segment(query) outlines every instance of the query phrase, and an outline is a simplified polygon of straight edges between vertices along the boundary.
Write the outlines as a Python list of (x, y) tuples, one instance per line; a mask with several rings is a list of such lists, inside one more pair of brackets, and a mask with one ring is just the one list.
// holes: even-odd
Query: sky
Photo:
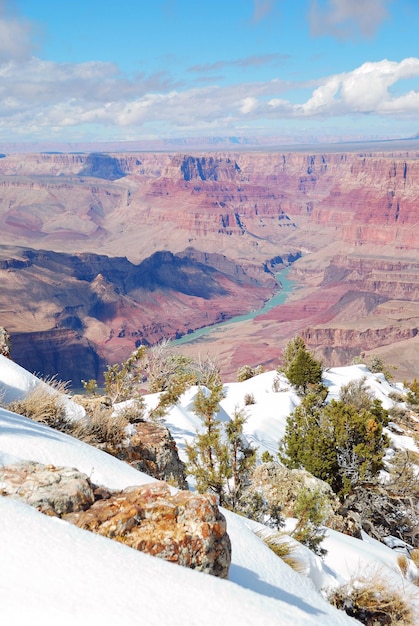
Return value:
[(51, 141), (128, 141), (190, 137), (281, 137), (293, 141), (409, 137), (419, 133), (419, 51), (416, 43), (419, 20), (418, 0), (212, 0), (204, 3), (193, 0), (126, 0), (122, 3), (105, 0), (73, 0), (64, 3), (53, 0), (0, 0), (0, 142)]

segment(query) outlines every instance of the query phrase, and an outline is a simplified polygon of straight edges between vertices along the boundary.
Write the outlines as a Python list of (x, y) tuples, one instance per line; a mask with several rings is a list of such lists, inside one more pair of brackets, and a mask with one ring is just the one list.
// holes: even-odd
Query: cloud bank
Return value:
[[(419, 107), (419, 92), (399, 81), (419, 81), (419, 57), (406, 58), (400, 61), (383, 60), (376, 62), (367, 62), (350, 71), (321, 77), (307, 82), (284, 80), (278, 77), (265, 81), (242, 82), (228, 85), (223, 83), (199, 86), (197, 81), (190, 83), (175, 81), (167, 71), (128, 78), (115, 64), (106, 62), (62, 63), (42, 60), (33, 55), (30, 24), (7, 11), (5, 1), (0, 0), (0, 141), (12, 141), (20, 137), (28, 139), (94, 138), (125, 139), (141, 136), (173, 136), (220, 132), (239, 133), (251, 129), (269, 133), (273, 122), (331, 120), (348, 116), (352, 119), (368, 116), (385, 119), (410, 120), (416, 126)], [(312, 4), (312, 26), (318, 29), (320, 16), (327, 18), (321, 27), (344, 34), (347, 24), (352, 22), (365, 34), (372, 32), (386, 16), (387, 0), (362, 0), (368, 11), (362, 11), (361, 0), (329, 0), (322, 4), (315, 0)], [(286, 55), (264, 54), (192, 67), (188, 70), (204, 77), (208, 73), (230, 66), (244, 68), (265, 65), (277, 66), (287, 59)], [(273, 7), (273, 1), (261, 0), (255, 2), (255, 17), (262, 19)]]
[[(116, 66), (109, 63), (93, 62), (78, 64), (59, 64), (32, 58), (27, 60), (10, 60), (0, 64), (0, 137), (5, 138), (12, 133), (42, 136), (51, 129), (54, 134), (65, 128), (95, 125), (125, 129), (144, 129), (155, 126), (163, 126), (167, 131), (176, 132), (209, 130), (213, 128), (233, 128), (249, 122), (279, 119), (318, 119), (352, 115), (374, 114), (380, 116), (397, 116), (416, 120), (419, 107), (419, 93), (413, 89), (397, 95), (394, 87), (400, 80), (419, 79), (419, 58), (408, 58), (398, 62), (387, 60), (365, 63), (352, 71), (324, 77), (309, 83), (293, 83), (276, 79), (265, 82), (245, 82), (228, 86), (174, 87), (166, 73), (130, 80), (120, 74)], [(302, 98), (298, 103), (287, 97), (287, 93), (293, 91), (293, 100), (300, 89)], [(310, 96), (303, 98), (310, 87)]]

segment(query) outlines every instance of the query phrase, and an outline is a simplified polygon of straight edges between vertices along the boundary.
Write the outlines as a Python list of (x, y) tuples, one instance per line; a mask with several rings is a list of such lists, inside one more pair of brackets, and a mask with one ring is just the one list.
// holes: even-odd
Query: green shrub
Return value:
[(374, 478), (382, 468), (385, 451), (389, 444), (388, 438), (383, 432), (383, 428), (388, 422), (388, 414), (378, 400), (374, 400), (368, 408), (357, 409), (354, 405), (334, 400), (326, 406), (324, 397), (310, 392), (287, 419), (285, 434), (280, 446), (280, 459), (289, 468), (304, 468), (315, 476), (329, 483), (334, 491), (342, 497), (358, 485)]
[(112, 404), (140, 396), (139, 387), (143, 377), (143, 372), (145, 364), (144, 361), (146, 354), (146, 348), (140, 345), (130, 356), (127, 360), (120, 364), (116, 364), (109, 366), (104, 374), (105, 386), (105, 393), (110, 397)]
[(274, 461), (274, 457), (269, 453), (270, 452), (266, 450), (262, 453), (261, 458), (261, 462), (264, 463), (269, 463)]
[(298, 521), (296, 526), (291, 534), (294, 539), (306, 546), (316, 554), (320, 556), (325, 556), (326, 550), (320, 546), (325, 536), (326, 531), (322, 526), (327, 515), (327, 505), (325, 496), (317, 489), (311, 490), (307, 488), (302, 488), (297, 495), (296, 501), (294, 507), (295, 515)]
[(256, 368), (249, 365), (243, 365), (238, 369), (237, 374), (237, 381), (242, 382), (260, 374), (263, 372), (263, 367), (259, 364)]

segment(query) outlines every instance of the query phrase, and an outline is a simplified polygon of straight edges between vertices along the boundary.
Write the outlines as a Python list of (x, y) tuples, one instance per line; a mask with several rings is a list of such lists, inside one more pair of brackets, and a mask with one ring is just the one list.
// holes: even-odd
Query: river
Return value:
[(245, 314), (232, 317), (228, 320), (204, 327), (193, 332), (185, 335), (179, 339), (171, 341), (171, 345), (177, 346), (192, 343), (207, 334), (231, 324), (251, 320), (269, 311), (277, 306), (285, 303), (288, 297), (297, 287), (294, 282), (289, 279), (288, 276), (292, 266), (289, 266), (275, 274), (276, 279), (282, 284), (281, 290), (277, 293), (259, 309)]

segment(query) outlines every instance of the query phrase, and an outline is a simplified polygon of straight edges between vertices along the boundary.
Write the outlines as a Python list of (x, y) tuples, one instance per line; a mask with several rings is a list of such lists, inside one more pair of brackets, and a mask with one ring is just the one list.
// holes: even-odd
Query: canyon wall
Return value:
[[(124, 359), (139, 341), (153, 343), (164, 337), (176, 337), (195, 329), (259, 307), (277, 288), (273, 272), (295, 260), (290, 275), (300, 287), (287, 304), (243, 326), (235, 338), (232, 328), (219, 339), (206, 338), (204, 348), (218, 352), (227, 375), (247, 358), (273, 364), (285, 342), (298, 331), (303, 334), (309, 346), (323, 355), (329, 364), (342, 364), (359, 352), (415, 343), (418, 324), (418, 267), (417, 206), (419, 195), (419, 152), (389, 150), (385, 152), (318, 153), (246, 152), (179, 153), (45, 154), (7, 155), (0, 160), (0, 272), (3, 282), (0, 325), (9, 328), (18, 358), (25, 365), (25, 340), (34, 345), (33, 354), (44, 351), (43, 361), (31, 356), (31, 368), (53, 361), (53, 353), (68, 354), (72, 377), (82, 352), (87, 374), (97, 375), (106, 362)], [(38, 264), (25, 267), (36, 252)], [(59, 356), (54, 363), (64, 363), (67, 358)]]

